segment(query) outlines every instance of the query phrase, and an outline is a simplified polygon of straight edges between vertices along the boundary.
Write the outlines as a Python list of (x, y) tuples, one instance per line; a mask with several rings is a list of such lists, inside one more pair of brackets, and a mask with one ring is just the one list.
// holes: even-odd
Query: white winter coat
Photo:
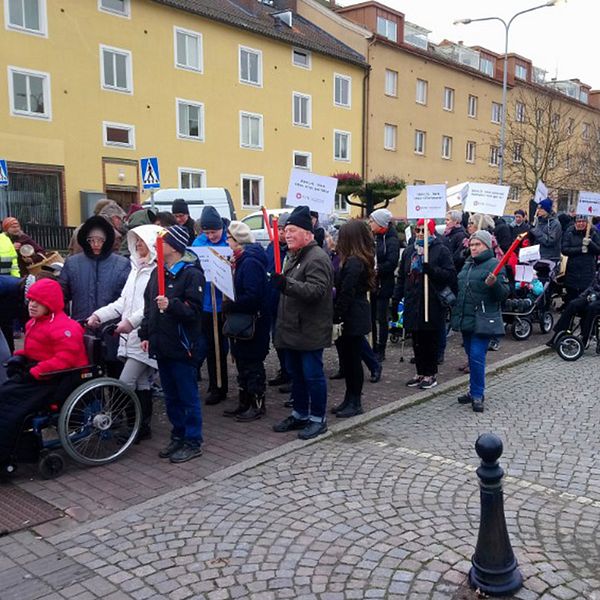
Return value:
[[(118, 356), (123, 359), (132, 358), (157, 369), (156, 360), (151, 359), (140, 347), (140, 340), (138, 336), (138, 329), (142, 321), (144, 309), (144, 292), (150, 276), (156, 265), (156, 236), (164, 229), (155, 225), (140, 225), (127, 233), (127, 241), (131, 259), (132, 267), (119, 299), (97, 310), (93, 313), (103, 322), (118, 318), (122, 320), (127, 319), (134, 328), (129, 334), (121, 334), (118, 351)], [(140, 237), (148, 247), (150, 251), (146, 262), (141, 260), (135, 248), (136, 236)]]

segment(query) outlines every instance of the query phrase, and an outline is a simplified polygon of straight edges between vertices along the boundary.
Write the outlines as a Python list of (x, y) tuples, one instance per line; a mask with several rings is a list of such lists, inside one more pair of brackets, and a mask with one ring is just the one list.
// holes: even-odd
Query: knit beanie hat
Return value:
[(14, 217), (6, 217), (2, 222), (2, 230), (6, 232), (12, 226), (16, 224), (18, 225), (19, 223), (18, 219)]
[(249, 227), (244, 223), (240, 221), (231, 221), (228, 228), (228, 232), (231, 237), (241, 245), (251, 244), (255, 242), (254, 237)]
[[(435, 222), (433, 219), (429, 219), (428, 222), (428, 227), (429, 235), (431, 236), (435, 235)], [(425, 220), (421, 218), (422, 219), (418, 219), (417, 224), (418, 227), (423, 227), (425, 222)]]
[(291, 213), (285, 212), (279, 216), (278, 221), (278, 226), (282, 228), (284, 228), (287, 223)]
[(521, 209), (517, 209), (514, 213), (515, 216), (518, 215), (522, 216), (524, 218), (526, 216), (525, 211)]
[(212, 206), (204, 206), (200, 219), (201, 229), (204, 230), (218, 230), (223, 229), (223, 221), (220, 215), (216, 209)]
[(184, 254), (189, 243), (189, 234), (186, 228), (179, 225), (174, 225), (167, 228), (163, 238), (164, 241), (175, 250), (182, 254)]
[(178, 198), (173, 201), (171, 213), (176, 214), (185, 214), (189, 215), (189, 210), (185, 200), (181, 198)]
[(549, 197), (539, 202), (538, 206), (544, 210), (549, 213), (552, 211), (552, 201)]
[(387, 228), (392, 220), (393, 215), (388, 209), (382, 208), (383, 209), (378, 209), (372, 212), (369, 216), (376, 224), (383, 228)]
[(470, 239), (476, 239), (482, 242), (488, 249), (492, 249), (492, 235), (488, 231), (484, 230), (479, 230), (472, 234)]
[(309, 207), (307, 206), (296, 206), (288, 218), (286, 225), (293, 225), (308, 231), (312, 233), (314, 232)]

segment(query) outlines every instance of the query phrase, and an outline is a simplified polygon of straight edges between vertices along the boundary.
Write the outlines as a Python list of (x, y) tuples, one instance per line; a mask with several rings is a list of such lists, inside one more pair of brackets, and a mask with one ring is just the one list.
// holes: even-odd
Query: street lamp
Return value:
[(499, 150), (499, 184), (503, 183), (504, 162), (505, 148), (506, 124), (506, 108), (507, 86), (508, 52), (509, 29), (514, 20), (519, 16), (542, 8), (555, 6), (560, 0), (549, 0), (543, 4), (518, 12), (512, 16), (508, 22), (499, 17), (490, 17), (470, 19), (470, 18), (461, 19), (454, 21), (454, 25), (462, 24), (467, 25), (476, 22), (496, 20), (501, 22), (505, 29), (505, 44), (503, 73), (501, 117), (500, 147)]

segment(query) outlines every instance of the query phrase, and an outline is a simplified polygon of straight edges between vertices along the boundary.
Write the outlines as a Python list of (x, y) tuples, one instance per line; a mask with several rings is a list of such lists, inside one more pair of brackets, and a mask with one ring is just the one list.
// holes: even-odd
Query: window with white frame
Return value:
[(582, 135), (583, 139), (588, 140), (590, 139), (591, 126), (590, 123), (584, 122), (582, 125)]
[(130, 0), (98, 0), (98, 8), (103, 11), (112, 13), (117, 15), (129, 17), (130, 15)]
[(512, 202), (518, 202), (520, 199), (520, 187), (515, 185), (511, 185), (510, 188), (508, 199)]
[(479, 70), (486, 75), (493, 77), (494, 73), (495, 64), (494, 60), (486, 57), (480, 57), (480, 61)]
[(6, 26), (11, 29), (20, 30), (24, 32), (40, 35), (47, 35), (46, 0), (5, 0), (5, 12)]
[(131, 51), (104, 46), (100, 45), (101, 65), (101, 75), (102, 87), (106, 89), (130, 93), (133, 92)]
[(397, 42), (397, 22), (385, 18), (378, 15), (377, 20), (377, 33), (382, 36), (392, 41)]
[(351, 77), (337, 74), (334, 74), (334, 104), (341, 107), (350, 108), (351, 104)]
[(469, 95), (468, 98), (468, 117), (475, 118), (477, 117), (478, 103), (478, 97), (474, 95)]
[(427, 99), (428, 83), (426, 80), (418, 79), (416, 81), (416, 102), (420, 104), (427, 104)]
[(518, 163), (522, 162), (522, 144), (520, 143), (515, 143), (513, 147), (513, 162)]
[(293, 164), (294, 168), (304, 169), (311, 170), (312, 166), (312, 153), (299, 151), (293, 151)]
[(524, 123), (525, 121), (525, 104), (521, 102), (516, 102), (515, 107), (515, 120), (520, 123)]
[(179, 176), (179, 187), (184, 189), (206, 187), (206, 170), (184, 167), (178, 168)]
[(177, 99), (177, 130), (179, 138), (191, 139), (204, 141), (204, 104), (182, 99)]
[(471, 163), (475, 163), (476, 155), (476, 142), (474, 141), (467, 141), (466, 146), (466, 162)]
[(497, 166), (499, 163), (499, 147), (497, 146), (490, 146), (490, 151), (489, 164), (493, 166)]
[(349, 212), (349, 208), (348, 204), (344, 195), (340, 194), (335, 194), (334, 205), (334, 211), (339, 212), (345, 213)]
[(414, 145), (414, 152), (417, 154), (424, 155), (425, 153), (426, 132), (421, 130), (415, 130)]
[(202, 34), (197, 32), (192, 31), (179, 28), (175, 28), (174, 32), (175, 42), (175, 61), (176, 67), (184, 69), (202, 72), (203, 68), (202, 43)]
[(340, 161), (350, 161), (350, 148), (351, 134), (348, 132), (334, 130), (334, 159)]
[(242, 205), (243, 208), (254, 208), (259, 207), (263, 204), (264, 186), (264, 177), (256, 175), (241, 175)]
[(112, 147), (118, 147), (134, 149), (135, 147), (135, 127), (131, 125), (119, 123), (103, 122), (103, 141), (105, 146)]
[(257, 86), (262, 86), (262, 52), (248, 47), (240, 46), (239, 49), (239, 58), (240, 82)]
[(452, 157), (452, 147), (453, 141), (452, 137), (448, 136), (442, 136), (442, 158), (450, 160)]
[(22, 69), (15, 67), (8, 67), (10, 101), (11, 105), (11, 114), (17, 116), (21, 116), (45, 119), (51, 119), (50, 77), (49, 73)]
[(309, 69), (311, 68), (311, 52), (306, 50), (293, 48), (292, 51), (292, 64), (298, 67)]
[(242, 148), (259, 149), (263, 149), (263, 116), (260, 114), (245, 112), (240, 111), (240, 144)]
[(398, 82), (398, 72), (390, 69), (385, 69), (385, 95), (396, 97), (397, 96)]
[(527, 67), (521, 64), (516, 64), (515, 67), (515, 77), (522, 80), (527, 80), (527, 74), (528, 72)]
[(311, 97), (312, 96), (295, 92), (293, 94), (293, 124), (296, 126), (311, 128)]
[(390, 124), (384, 124), (384, 149), (387, 150), (395, 151), (397, 146), (397, 126)]
[(455, 92), (453, 88), (445, 87), (444, 90), (443, 105), (443, 109), (449, 111), (454, 111), (454, 96)]
[(501, 121), (502, 110), (502, 106), (500, 103), (492, 102), (492, 107), (491, 122), (496, 123), (500, 123)]

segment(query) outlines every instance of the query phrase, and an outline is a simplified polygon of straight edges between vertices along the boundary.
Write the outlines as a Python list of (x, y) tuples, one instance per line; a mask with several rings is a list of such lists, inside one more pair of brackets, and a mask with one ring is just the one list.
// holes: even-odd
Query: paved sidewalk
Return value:
[(1, 600), (158, 598), (224, 600), (229, 598), (323, 600), (378, 598), (397, 600), (476, 598), (464, 585), (477, 535), (479, 502), (474, 441), (481, 432), (494, 431), (504, 439), (505, 499), (508, 528), (526, 584), (517, 599), (600, 599), (600, 472), (597, 391), (589, 376), (598, 369), (598, 358), (591, 355), (567, 364), (551, 353), (503, 371), (488, 382), (486, 412), (480, 415), (456, 403), (455, 392), (444, 393), (426, 402), (314, 443), (234, 475), (219, 472), (188, 487), (43, 540), (28, 531), (0, 539), (0, 594)]

